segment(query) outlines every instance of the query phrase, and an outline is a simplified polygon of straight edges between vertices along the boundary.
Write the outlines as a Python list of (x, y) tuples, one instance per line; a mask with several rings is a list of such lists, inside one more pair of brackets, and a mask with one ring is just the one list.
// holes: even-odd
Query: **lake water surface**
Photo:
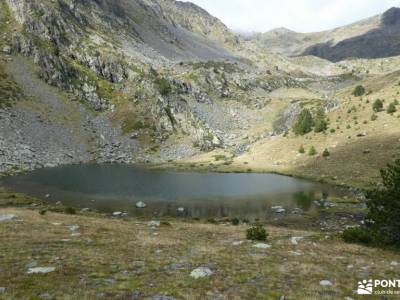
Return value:
[[(272, 174), (250, 173), (204, 173), (151, 170), (138, 166), (111, 164), (100, 165), (90, 164), (88, 165), (75, 165), (41, 169), (25, 174), (1, 179), (4, 185), (18, 192), (26, 193), (53, 202), (61, 201), (65, 206), (96, 209), (103, 212), (125, 211), (132, 215), (177, 216), (195, 218), (217, 218), (221, 217), (264, 218), (276, 214), (271, 210), (271, 206), (283, 206), (288, 213), (299, 208), (303, 210), (313, 209), (313, 203), (316, 199), (320, 199), (322, 195), (341, 196), (345, 195), (346, 191), (340, 188), (295, 178)], [(139, 210), (134, 204), (140, 200), (146, 203), (147, 207)], [(46, 198), (47, 193), (52, 196)], [(183, 212), (177, 208), (184, 208)]]

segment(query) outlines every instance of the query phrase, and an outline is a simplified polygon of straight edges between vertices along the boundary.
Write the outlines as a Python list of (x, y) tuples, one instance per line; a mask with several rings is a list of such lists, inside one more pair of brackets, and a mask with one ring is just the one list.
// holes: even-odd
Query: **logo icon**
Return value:
[(357, 293), (359, 295), (372, 295), (373, 293), (373, 280), (365, 280), (358, 282), (358, 286)]

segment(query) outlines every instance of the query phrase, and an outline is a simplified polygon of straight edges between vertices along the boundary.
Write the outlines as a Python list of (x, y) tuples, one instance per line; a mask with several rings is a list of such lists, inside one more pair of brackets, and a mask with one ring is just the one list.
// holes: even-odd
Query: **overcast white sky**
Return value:
[(235, 30), (264, 32), (277, 27), (285, 27), (300, 32), (311, 32), (325, 30), (352, 23), (352, 22), (381, 13), (391, 7), (395, 6), (400, 7), (400, 0), (190, 0), (194, 3), (202, 7), (212, 14), (220, 19), (230, 28)]

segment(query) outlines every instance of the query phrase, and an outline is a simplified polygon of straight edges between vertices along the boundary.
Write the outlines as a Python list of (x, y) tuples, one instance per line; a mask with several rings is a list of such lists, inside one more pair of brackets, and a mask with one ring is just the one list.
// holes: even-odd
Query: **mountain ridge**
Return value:
[[(309, 168), (317, 158), (296, 156), (298, 147), (312, 143), (322, 153), (324, 146), (332, 151), (331, 161), (341, 160), (349, 148), (359, 152), (360, 140), (351, 138), (364, 130), (368, 132), (371, 145), (376, 141), (389, 147), (390, 151), (378, 153), (380, 160), (367, 166), (364, 157), (352, 157), (353, 161), (372, 174), (394, 155), (393, 139), (397, 134), (396, 115), (381, 115), (371, 124), (372, 107), (369, 103), (378, 97), (394, 101), (397, 91), (396, 74), (400, 60), (398, 56), (374, 59), (346, 59), (336, 63), (310, 55), (290, 57), (272, 52), (274, 47), (264, 45), (258, 40), (234, 34), (221, 21), (194, 5), (168, 0), (110, 1), (59, 0), (55, 1), (0, 0), (2, 8), (0, 46), (0, 76), (4, 79), (0, 85), (0, 142), (3, 159), (0, 163), (0, 173), (10, 173), (63, 164), (88, 162), (151, 163), (183, 164), (209, 170), (272, 171), (300, 175), (302, 171), (316, 178), (326, 170), (324, 160), (317, 167)], [(322, 109), (330, 121), (324, 133), (311, 133), (301, 138), (293, 133), (293, 127), (301, 111), (306, 108), (314, 115)], [(333, 179), (338, 173), (343, 181), (362, 185), (366, 179), (355, 180), (354, 169), (346, 164), (343, 170), (327, 168)], [(369, 97), (363, 103), (351, 94), (356, 85), (364, 85)], [(386, 14), (385, 22), (396, 27), (397, 9)], [(297, 41), (297, 34), (281, 28), (274, 33), (291, 35)], [(387, 137), (375, 128), (389, 126)], [(41, 132), (58, 137), (47, 141)], [(360, 31), (353, 24), (353, 34)], [(363, 29), (372, 24), (364, 21)], [(335, 157), (335, 147), (341, 151)]]
[[(267, 48), (274, 52), (289, 56), (298, 56), (313, 55), (336, 62), (342, 60), (352, 58), (378, 58), (399, 55), (397, 34), (399, 30), (398, 16), (400, 12), (400, 8), (393, 7), (381, 14), (371, 17), (343, 26), (332, 29), (319, 32), (307, 33), (299, 33), (285, 28), (275, 29), (265, 33), (256, 35), (256, 39)], [(369, 52), (365, 54), (363, 41), (368, 39)], [(380, 40), (387, 40), (384, 47), (379, 46)]]

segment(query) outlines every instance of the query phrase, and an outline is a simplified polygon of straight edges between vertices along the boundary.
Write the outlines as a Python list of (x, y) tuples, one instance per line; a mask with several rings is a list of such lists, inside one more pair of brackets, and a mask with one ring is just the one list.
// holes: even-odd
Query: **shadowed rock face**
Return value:
[(381, 25), (379, 27), (359, 36), (343, 40), (335, 45), (330, 41), (312, 46), (306, 49), (301, 55), (312, 55), (326, 59), (335, 62), (350, 58), (365, 58), (369, 59), (374, 58), (379, 58), (400, 55), (400, 8), (392, 8), (383, 14), (381, 18)]
[(382, 15), (382, 24), (385, 26), (391, 26), (400, 25), (400, 8), (393, 7), (387, 11)]
[(263, 34), (258, 34), (252, 37), (270, 51), (282, 54), (288, 56), (303, 56), (312, 55), (335, 62), (351, 58), (380, 58), (400, 55), (400, 8), (393, 7), (381, 15), (376, 16), (371, 18), (332, 30), (315, 33), (299, 33), (288, 30), (284, 28), (279, 28)]
[(97, 15), (101, 19), (93, 20), (87, 17), (91, 25), (99, 25), (98, 20), (102, 21), (104, 25), (109, 25), (114, 29), (132, 38), (137, 42), (141, 42), (168, 59), (175, 60), (192, 60), (229, 59), (234, 57), (224, 47), (224, 42), (234, 42), (234, 36), (220, 21), (195, 5), (168, 0), (155, 0), (151, 1), (143, 0), (130, 1), (126, 0), (119, 0), (115, 1), (105, 0), (86, 1), (80, 0), (75, 3), (74, 9), (82, 11), (86, 16)]

